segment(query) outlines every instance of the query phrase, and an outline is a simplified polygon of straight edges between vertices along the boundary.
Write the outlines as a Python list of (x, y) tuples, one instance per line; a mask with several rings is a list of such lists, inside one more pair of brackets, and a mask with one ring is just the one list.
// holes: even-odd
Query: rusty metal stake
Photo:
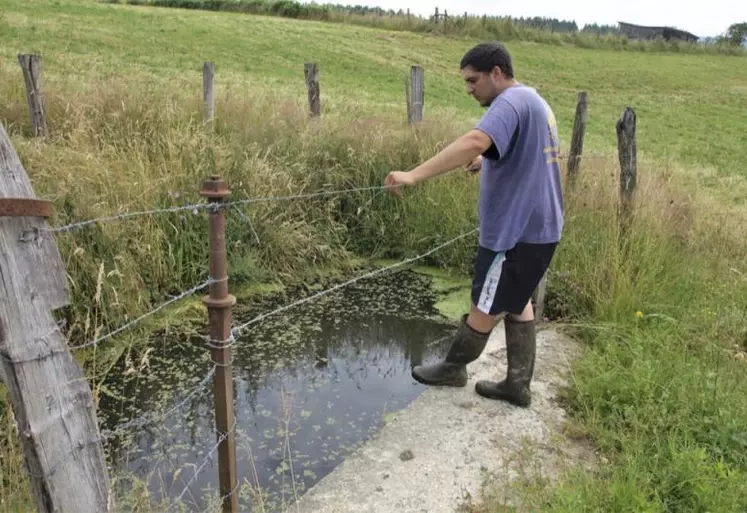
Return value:
[[(236, 298), (228, 293), (227, 261), (225, 235), (225, 216), (221, 208), (210, 210), (209, 219), (210, 274), (215, 281), (211, 283), (209, 293), (201, 300), (208, 308), (209, 315), (212, 359), (218, 366), (214, 377), (216, 430), (219, 439), (225, 436), (218, 449), (219, 479), (220, 494), (223, 498), (222, 513), (239, 513), (238, 502), (236, 460), (234, 427), (233, 388), (230, 338), (232, 306), (236, 303)], [(226, 184), (216, 175), (204, 181), (200, 195), (209, 199), (209, 203), (219, 206), (230, 194)]]

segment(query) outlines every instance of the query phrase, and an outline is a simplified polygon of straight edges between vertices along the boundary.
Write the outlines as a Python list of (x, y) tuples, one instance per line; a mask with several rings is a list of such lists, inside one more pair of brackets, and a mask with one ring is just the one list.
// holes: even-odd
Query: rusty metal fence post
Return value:
[(220, 441), (218, 449), (219, 481), (219, 489), (223, 500), (222, 509), (223, 513), (239, 513), (238, 505), (236, 459), (234, 427), (233, 388), (231, 353), (231, 319), (232, 307), (236, 301), (235, 296), (228, 294), (228, 284), (225, 230), (225, 216), (223, 210), (217, 207), (231, 194), (224, 181), (217, 176), (204, 181), (200, 194), (216, 207), (209, 212), (210, 277), (214, 280), (210, 286), (209, 294), (201, 299), (208, 308), (211, 340), (210, 347), (213, 361), (217, 366), (214, 379), (215, 401), (215, 418), (217, 435)]

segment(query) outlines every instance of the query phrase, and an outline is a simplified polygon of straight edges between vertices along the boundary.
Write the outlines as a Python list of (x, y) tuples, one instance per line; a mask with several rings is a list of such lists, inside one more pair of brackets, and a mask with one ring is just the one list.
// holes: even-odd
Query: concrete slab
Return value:
[(412, 513), (450, 513), (471, 500), (479, 497), (485, 478), (503, 487), (526, 471), (527, 456), (531, 451), (533, 463), (545, 478), (552, 478), (569, 465), (588, 462), (593, 455), (589, 449), (564, 438), (561, 432), (566, 413), (555, 400), (558, 388), (564, 384), (569, 363), (578, 354), (580, 347), (576, 342), (552, 329), (539, 330), (532, 406), (527, 409), (481, 398), (474, 391), (474, 383), (480, 379), (502, 379), (506, 366), (504, 329), (501, 323), (494, 331), (480, 359), (469, 366), (470, 381), (465, 389), (429, 388), (406, 409), (400, 412), (367, 443), (308, 491), (288, 510), (300, 513), (370, 513), (389, 512)]

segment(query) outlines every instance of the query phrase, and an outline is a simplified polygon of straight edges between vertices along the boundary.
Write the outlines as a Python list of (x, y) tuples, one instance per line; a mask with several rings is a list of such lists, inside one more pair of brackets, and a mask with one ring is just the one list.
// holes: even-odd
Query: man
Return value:
[(510, 55), (503, 45), (495, 43), (476, 45), (463, 56), (460, 67), (469, 94), (488, 110), (474, 128), (457, 139), (435, 156), (408, 172), (395, 171), (386, 175), (385, 184), (393, 194), (400, 196), (403, 188), (462, 166), (481, 163), (479, 204), (479, 245), (474, 264), (470, 313), (463, 316), (459, 329), (444, 360), (429, 366), (414, 366), (412, 376), (423, 384), (463, 387), (467, 384), (466, 365), (480, 356), (495, 325), (503, 318), (506, 337), (508, 367), (505, 379), (499, 382), (481, 381), (475, 385), (478, 395), (526, 407), (531, 403), (530, 383), (533, 377), (536, 346), (536, 340), (531, 296), (549, 265), (562, 232), (564, 212), (559, 163), (559, 141), (554, 113), (542, 97), (533, 89), (523, 85), (515, 79)]

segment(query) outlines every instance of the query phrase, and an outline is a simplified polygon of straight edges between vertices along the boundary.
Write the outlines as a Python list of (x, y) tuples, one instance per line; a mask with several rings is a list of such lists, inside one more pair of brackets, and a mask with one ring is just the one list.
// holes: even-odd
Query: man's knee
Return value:
[(494, 315), (488, 314), (480, 310), (476, 305), (472, 304), (469, 316), (468, 315), (467, 324), (476, 331), (483, 333), (487, 333), (491, 331), (497, 323), (501, 320), (505, 313), (501, 313)]

